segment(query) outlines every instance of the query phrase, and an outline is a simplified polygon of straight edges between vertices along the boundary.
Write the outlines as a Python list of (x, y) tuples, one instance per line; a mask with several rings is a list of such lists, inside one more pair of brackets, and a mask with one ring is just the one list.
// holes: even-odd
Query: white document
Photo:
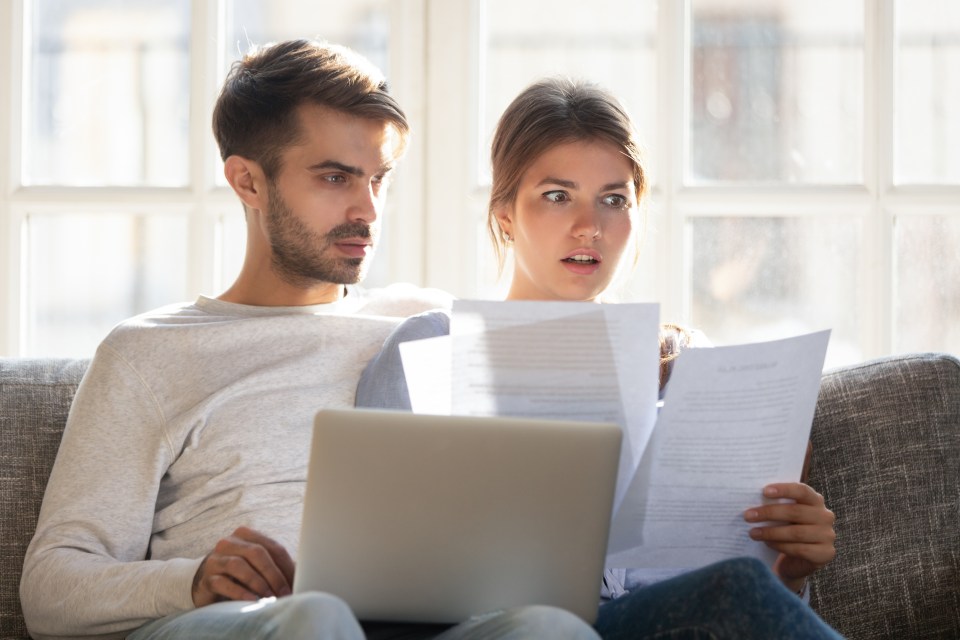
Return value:
[(452, 360), (450, 335), (423, 339), (399, 343), (400, 354), (408, 389), (412, 412), (421, 414), (451, 415), (451, 376)]
[(763, 343), (687, 350), (676, 360), (653, 436), (613, 523), (607, 561), (609, 567), (648, 569), (689, 569), (736, 556), (753, 556), (772, 564), (777, 554), (762, 543), (749, 539), (748, 530), (757, 524), (746, 523), (741, 515), (747, 508), (765, 503), (761, 487), (773, 482), (796, 482), (800, 477), (819, 389), (829, 330), (788, 339)]
[[(504, 415), (609, 422), (621, 425), (624, 435), (615, 504), (618, 505), (638, 464), (656, 418), (659, 362), (658, 332), (659, 312), (657, 304), (629, 304), (601, 305), (593, 303), (525, 301), (494, 302), (484, 301), (455, 301), (452, 312), (450, 342), (427, 340), (411, 342), (401, 346), (401, 356), (414, 412), (444, 413), (443, 402), (430, 398), (447, 392), (442, 379), (449, 381), (450, 413), (461, 415)], [(450, 350), (449, 365), (440, 364), (445, 347)]]

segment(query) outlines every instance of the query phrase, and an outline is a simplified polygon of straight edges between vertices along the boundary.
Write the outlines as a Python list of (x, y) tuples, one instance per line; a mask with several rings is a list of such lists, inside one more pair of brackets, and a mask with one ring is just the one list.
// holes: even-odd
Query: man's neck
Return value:
[(341, 300), (347, 293), (346, 285), (331, 283), (319, 283), (307, 288), (295, 287), (285, 283), (277, 283), (270, 287), (259, 287), (247, 286), (239, 279), (231, 287), (221, 294), (217, 298), (223, 301), (254, 306), (278, 307), (283, 306), (293, 307), (332, 303)]

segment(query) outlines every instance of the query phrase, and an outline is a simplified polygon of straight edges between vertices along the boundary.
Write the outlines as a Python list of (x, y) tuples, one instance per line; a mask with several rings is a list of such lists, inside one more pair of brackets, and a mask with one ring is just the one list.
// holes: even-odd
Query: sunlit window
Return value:
[(895, 177), (899, 183), (945, 183), (960, 184), (960, 66), (960, 4), (952, 0), (912, 0), (898, 4), (897, 23), (895, 124), (896, 128)]
[(0, 106), (0, 145), (9, 150), (0, 161), (0, 354), (88, 356), (115, 323), (158, 306), (222, 292), (235, 278), (244, 256), (246, 230), (241, 206), (225, 182), (209, 122), (214, 101), (229, 66), (252, 47), (287, 38), (316, 38), (351, 46), (383, 69), (413, 125), (413, 136), (388, 198), (381, 245), (365, 283), (372, 287), (399, 280), (444, 288), (463, 298), (498, 298), (505, 292), (484, 228), (489, 182), (489, 146), (498, 117), (520, 90), (543, 76), (564, 75), (599, 83), (621, 98), (639, 130), (653, 187), (645, 204), (638, 266), (627, 277), (619, 299), (660, 302), (662, 318), (702, 329), (716, 344), (747, 342), (831, 328), (828, 367), (903, 351), (960, 351), (960, 154), (960, 4), (952, 0), (590, 0), (485, 0), (426, 2), (415, 0), (16, 0), (0, 25), (0, 45), (9, 47), (10, 74), (0, 74), (0, 95), (14, 97)]
[(190, 164), (188, 149), (190, 2), (186, 0), (46, 0), (29, 3), (31, 25), (25, 71), (28, 90), (24, 94), (23, 185), (137, 186), (182, 186), (187, 183)]
[(731, 2), (727, 0), (692, 0), (689, 160), (688, 177), (692, 181), (816, 183), (859, 183), (863, 177), (863, 117), (864, 3), (826, 0), (780, 0), (760, 2)]

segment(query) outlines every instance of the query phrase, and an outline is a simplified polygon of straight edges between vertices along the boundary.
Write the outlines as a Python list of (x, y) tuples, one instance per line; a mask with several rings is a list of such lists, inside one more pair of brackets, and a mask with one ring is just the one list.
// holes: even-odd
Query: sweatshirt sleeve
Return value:
[(20, 587), (21, 602), (28, 629), (35, 638), (90, 636), (119, 637), (153, 619), (192, 608), (191, 583), (201, 559), (147, 560), (160, 480), (176, 455), (158, 403), (138, 373), (105, 343), (99, 349), (77, 391), (46, 490), (34, 538), (27, 550)]
[(399, 345), (404, 342), (440, 336), (449, 334), (450, 318), (444, 311), (433, 311), (409, 318), (397, 326), (386, 339), (381, 350), (368, 364), (361, 376), (356, 392), (355, 403), (356, 407), (390, 409), (411, 411), (411, 405), (400, 354)]

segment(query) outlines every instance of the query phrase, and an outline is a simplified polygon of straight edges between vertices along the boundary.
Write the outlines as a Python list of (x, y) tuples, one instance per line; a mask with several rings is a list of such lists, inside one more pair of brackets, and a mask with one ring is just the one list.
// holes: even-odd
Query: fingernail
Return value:
[(749, 530), (749, 534), (751, 538), (756, 539), (760, 539), (762, 536), (762, 530), (758, 528), (753, 528)]
[(767, 497), (775, 497), (780, 493), (778, 488), (774, 487), (764, 487), (763, 494)]
[(759, 516), (758, 512), (755, 510), (748, 510), (744, 515), (745, 519), (748, 520), (756, 520)]

